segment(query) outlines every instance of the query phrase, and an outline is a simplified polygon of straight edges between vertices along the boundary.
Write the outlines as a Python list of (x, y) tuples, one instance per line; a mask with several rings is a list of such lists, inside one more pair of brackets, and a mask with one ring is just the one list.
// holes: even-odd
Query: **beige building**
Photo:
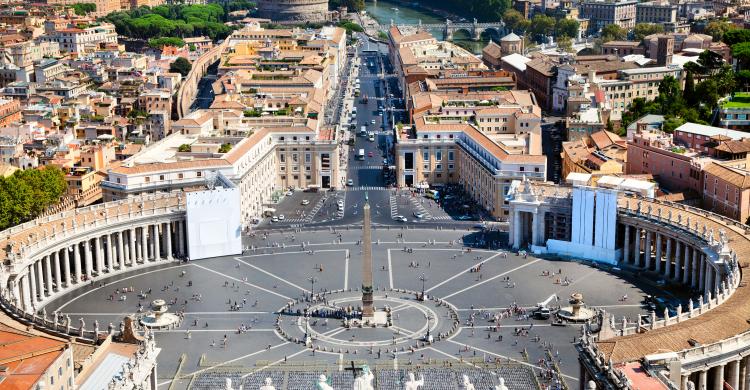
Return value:
[(589, 136), (575, 141), (564, 142), (561, 154), (562, 162), (562, 177), (565, 178), (571, 173), (575, 172), (596, 175), (621, 174), (625, 173), (627, 157), (627, 142), (615, 134), (604, 130), (596, 132)]
[[(119, 11), (121, 8), (121, 0), (86, 0), (85, 3), (92, 3), (96, 5), (96, 10), (93, 14), (93, 16), (98, 17), (102, 17), (112, 12)], [(45, 0), (46, 3), (52, 5), (71, 5), (83, 2), (79, 0)]]
[(414, 110), (412, 127), (405, 127), (398, 136), (396, 142), (395, 161), (398, 186), (421, 189), (448, 184), (461, 184), (477, 203), (498, 219), (506, 219), (508, 210), (504, 198), (512, 180), (526, 176), (536, 180), (546, 180), (546, 157), (541, 154), (541, 112), (532, 94), (525, 91), (503, 91), (499, 92), (480, 92), (461, 94), (432, 92), (413, 95), (411, 99)]

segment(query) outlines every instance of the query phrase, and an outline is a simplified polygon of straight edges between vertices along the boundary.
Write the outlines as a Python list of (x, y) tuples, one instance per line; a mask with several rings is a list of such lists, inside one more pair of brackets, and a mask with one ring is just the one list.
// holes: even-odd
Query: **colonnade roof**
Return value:
[(102, 223), (107, 224), (117, 222), (117, 216), (126, 216), (131, 213), (148, 215), (153, 210), (163, 209), (167, 207), (174, 207), (184, 204), (184, 196), (177, 193), (169, 194), (150, 194), (138, 196), (119, 201), (105, 203), (75, 210), (67, 211), (38, 219), (0, 232), (0, 256), (0, 263), (9, 260), (8, 250), (12, 245), (12, 252), (21, 260), (19, 256), (21, 249), (26, 249), (35, 242), (47, 239), (53, 240), (65, 231), (69, 231), (76, 228), (81, 232), (94, 225), (102, 227)]
[[(737, 289), (725, 302), (698, 316), (669, 326), (630, 335), (618, 337), (598, 342), (597, 345), (607, 358), (616, 363), (637, 360), (647, 355), (664, 352), (677, 352), (693, 348), (688, 340), (694, 340), (704, 346), (721, 341), (750, 330), (750, 287), (745, 283), (739, 283)], [(681, 215), (681, 224), (684, 229), (688, 216), (692, 225), (698, 222), (701, 227), (705, 224), (708, 230), (712, 229), (716, 235), (723, 229), (726, 233), (730, 246), (737, 255), (738, 264), (743, 265), (750, 261), (750, 239), (741, 227), (724, 223), (715, 217), (702, 214), (697, 210), (686, 210), (671, 204), (665, 204), (645, 199), (621, 197), (618, 201), (618, 209), (636, 211), (640, 201), (643, 208), (651, 206), (653, 215), (660, 215), (664, 219), (671, 210), (672, 224), (677, 225), (678, 215)]]

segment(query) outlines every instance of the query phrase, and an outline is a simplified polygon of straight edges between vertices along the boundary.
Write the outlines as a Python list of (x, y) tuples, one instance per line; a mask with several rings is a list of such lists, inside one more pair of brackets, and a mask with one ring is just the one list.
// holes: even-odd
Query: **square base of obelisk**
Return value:
[(370, 316), (364, 316), (360, 319), (353, 319), (351, 322), (352, 326), (361, 327), (384, 327), (388, 326), (388, 314), (384, 311), (376, 311)]

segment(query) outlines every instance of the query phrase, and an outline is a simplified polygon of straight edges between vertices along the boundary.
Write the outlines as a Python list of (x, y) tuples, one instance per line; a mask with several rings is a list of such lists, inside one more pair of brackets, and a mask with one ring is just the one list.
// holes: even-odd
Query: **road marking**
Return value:
[(393, 250), (389, 248), (387, 252), (388, 262), (388, 267), (389, 281), (390, 289), (394, 289), (393, 278), (392, 267), (391, 250)]
[(392, 326), (389, 328), (396, 330), (401, 334), (405, 335), (408, 338), (413, 338), (416, 332), (411, 331), (406, 329), (394, 326)]
[[(474, 346), (469, 347), (473, 349), (484, 353), (493, 356), (498, 357), (502, 359), (506, 359), (529, 367), (538, 370), (542, 370), (542, 368), (524, 361), (516, 359), (506, 356), (491, 352)], [(465, 346), (469, 344), (461, 343), (452, 340), (446, 340), (452, 343), (456, 344), (460, 346)], [(574, 377), (560, 373), (563, 377), (577, 381), (579, 380)]]
[(253, 284), (231, 276), (222, 273), (209, 268), (194, 264), (194, 266), (225, 277), (227, 278), (244, 284), (272, 294), (278, 296), (287, 300), (292, 300), (292, 298), (286, 296), (278, 293)]
[[(226, 311), (224, 312), (185, 312), (182, 314), (186, 316), (195, 315), (236, 315), (259, 314), (275, 314), (275, 312), (263, 311), (230, 311)], [(72, 316), (119, 316), (132, 315), (132, 312), (126, 312), (124, 313), (65, 313)]]
[[(189, 330), (191, 333), (196, 332), (221, 332), (228, 333), (237, 332), (237, 328), (233, 329), (194, 329), (178, 330), (180, 329), (172, 330), (153, 330), (154, 333), (185, 333)], [(275, 329), (271, 328), (269, 329), (247, 329), (243, 332), (275, 332)]]
[(345, 252), (345, 258), (344, 285), (344, 290), (348, 290), (349, 267), (349, 252), (348, 248)]
[(256, 266), (246, 262), (240, 259), (239, 257), (234, 257), (237, 261), (257, 270), (265, 274), (281, 281), (289, 285), (299, 289), (305, 292), (309, 291), (304, 288), (289, 281), (273, 274)]
[(492, 256), (491, 256), (480, 262), (475, 264), (472, 266), (453, 276), (445, 280), (426, 290), (425, 292), (429, 292), (448, 282), (449, 282), (476, 267), (483, 264), (488, 261), (500, 255), (500, 253), (498, 253)]
[[(98, 290), (106, 288), (111, 288), (110, 284), (120, 282), (126, 280), (153, 273), (163, 271), (176, 269), (189, 266), (195, 264), (184, 264), (179, 266), (160, 268), (160, 269), (139, 273), (120, 279), (113, 281), (108, 282), (107, 285), (101, 286), (85, 292), (71, 299), (67, 302), (56, 309), (56, 311), (60, 311), (66, 306), (82, 297), (87, 295)], [(155, 263), (155, 265), (159, 263)]]
[(304, 349), (300, 351), (286, 357), (264, 366), (256, 370), (251, 371), (251, 372), (246, 374), (241, 377), (243, 379), (249, 376), (261, 371), (278, 364), (283, 362), (287, 360), (287, 358), (293, 358), (307, 351), (307, 349)]
[(156, 386), (161, 386), (166, 385), (172, 383), (176, 379), (183, 379), (210, 370), (250, 357), (254, 356), (261, 353), (289, 344), (291, 342), (285, 342), (273, 346), (269, 349), (264, 348), (264, 349), (241, 356), (234, 359), (228, 360), (221, 363), (186, 374), (180, 375), (180, 378), (177, 378), (160, 383)]
[(456, 295), (464, 292), (468, 290), (479, 286), (485, 283), (489, 282), (498, 278), (526, 267), (538, 262), (542, 259), (537, 259), (517, 267), (505, 272), (484, 280), (480, 282), (474, 284), (463, 289), (443, 297), (443, 299), (447, 299)]

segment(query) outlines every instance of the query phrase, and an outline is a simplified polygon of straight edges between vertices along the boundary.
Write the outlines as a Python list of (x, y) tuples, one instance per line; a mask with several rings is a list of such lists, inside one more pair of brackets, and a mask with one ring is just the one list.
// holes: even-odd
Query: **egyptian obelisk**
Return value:
[(363, 224), (362, 249), (363, 256), (362, 283), (362, 318), (363, 322), (372, 321), (374, 317), (373, 305), (372, 266), (371, 229), (371, 214), (369, 202), (367, 195), (363, 210), (364, 218)]

